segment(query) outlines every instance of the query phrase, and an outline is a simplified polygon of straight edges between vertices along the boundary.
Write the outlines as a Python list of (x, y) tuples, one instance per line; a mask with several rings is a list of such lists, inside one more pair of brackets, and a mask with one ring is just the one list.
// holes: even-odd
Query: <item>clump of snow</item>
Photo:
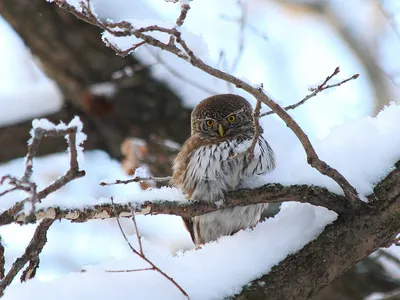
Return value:
[(133, 177), (136, 178), (136, 177), (141, 178), (145, 178), (149, 177), (148, 171), (145, 168), (141, 167), (137, 167), (135, 171)]
[[(77, 160), (82, 170), (84, 162), (83, 148), (83, 144), (87, 137), (82, 131), (83, 129), (83, 124), (78, 116), (76, 116), (67, 124), (61, 122), (57, 125), (53, 123), (47, 119), (43, 118), (44, 119), (34, 119), (32, 122), (32, 128), (30, 132), (32, 138), (28, 141), (28, 145), (30, 145), (35, 137), (35, 130), (39, 128), (46, 130), (54, 130), (56, 131), (65, 130), (69, 128), (75, 127), (77, 128), (76, 133), (76, 137), (75, 142), (77, 153)], [(68, 143), (69, 138), (68, 135), (64, 136)], [(70, 148), (68, 145), (67, 152), (70, 152)]]

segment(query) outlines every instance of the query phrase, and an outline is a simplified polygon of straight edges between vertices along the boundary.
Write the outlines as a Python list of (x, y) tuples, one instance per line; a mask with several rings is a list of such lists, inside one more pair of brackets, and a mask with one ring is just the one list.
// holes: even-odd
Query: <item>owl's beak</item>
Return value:
[(222, 124), (219, 124), (218, 129), (220, 136), (223, 137), (225, 132), (224, 128), (223, 128)]

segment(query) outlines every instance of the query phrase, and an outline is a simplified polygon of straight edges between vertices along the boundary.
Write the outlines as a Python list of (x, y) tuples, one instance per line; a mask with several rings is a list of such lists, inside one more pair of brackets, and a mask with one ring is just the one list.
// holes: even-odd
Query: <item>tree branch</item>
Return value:
[[(303, 203), (308, 203), (317, 206), (321, 206), (340, 214), (355, 214), (348, 200), (344, 197), (330, 192), (325, 188), (315, 186), (301, 185), (285, 186), (278, 184), (268, 184), (255, 189), (246, 189), (230, 192), (222, 205), (202, 201), (197, 202), (160, 200), (156, 201), (137, 201), (133, 200), (125, 204), (114, 204), (108, 203), (100, 204), (89, 207), (78, 207), (74, 209), (67, 209), (59, 207), (52, 207), (45, 209), (38, 210), (35, 214), (36, 219), (50, 218), (57, 219), (66, 219), (75, 222), (84, 222), (94, 219), (101, 219), (117, 217), (128, 217), (132, 216), (132, 207), (136, 214), (154, 215), (163, 214), (167, 214), (180, 216), (188, 218), (225, 208), (236, 206), (243, 206), (251, 204), (264, 203), (275, 203), (292, 201)], [(13, 215), (7, 210), (0, 215), (0, 226), (15, 223), (24, 224), (27, 216), (23, 213)]]
[[(33, 237), (22, 256), (15, 260), (11, 268), (5, 276), (0, 283), (0, 297), (4, 296), (4, 291), (11, 283), (14, 278), (23, 267), (29, 262), (37, 262), (38, 264), (39, 259), (38, 257), (47, 241), (47, 232), (50, 227), (53, 223), (55, 219), (44, 219), (37, 227)], [(21, 279), (27, 279), (31, 277), (28, 274), (35, 271), (38, 265), (34, 263), (30, 263), (27, 269), (23, 274), (23, 278), (22, 276)]]
[(392, 172), (375, 187), (373, 197), (376, 201), (370, 202), (370, 207), (365, 207), (354, 214), (341, 214), (335, 222), (327, 227), (315, 240), (296, 253), (289, 256), (270, 271), (266, 270), (266, 274), (246, 285), (242, 291), (235, 299), (241, 300), (254, 299), (293, 299), (297, 300), (308, 299), (317, 292), (358, 262), (379, 248), (393, 242), (400, 231), (400, 170), (397, 163), (396, 169)]

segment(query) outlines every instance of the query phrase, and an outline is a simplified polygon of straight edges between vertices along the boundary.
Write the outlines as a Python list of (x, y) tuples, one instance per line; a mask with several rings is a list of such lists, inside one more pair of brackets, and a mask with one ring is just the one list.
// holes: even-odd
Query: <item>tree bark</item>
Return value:
[(370, 203), (369, 207), (365, 207), (353, 214), (341, 214), (335, 222), (327, 227), (317, 239), (307, 245), (297, 253), (289, 256), (267, 274), (255, 280), (249, 285), (244, 287), (243, 291), (235, 298), (240, 300), (265, 299), (307, 299), (311, 297), (337, 277), (341, 275), (367, 256), (381, 247), (385, 247), (391, 243), (400, 231), (400, 174), (399, 163), (396, 163), (396, 169), (377, 185), (374, 190), (374, 194), (369, 197)]
[[(152, 78), (149, 69), (141, 65), (134, 57), (130, 56), (124, 59), (119, 57), (101, 41), (99, 29), (78, 19), (72, 15), (60, 9), (54, 4), (41, 0), (3, 0), (0, 7), (2, 15), (23, 39), (34, 55), (38, 57), (46, 74), (57, 82), (69, 107), (49, 117), (53, 119), (70, 119), (74, 115), (79, 115), (84, 122), (88, 140), (85, 149), (99, 148), (105, 150), (113, 157), (121, 158), (120, 144), (128, 135), (148, 140), (152, 134), (165, 139), (170, 139), (180, 143), (184, 141), (189, 134), (189, 121), (190, 111), (183, 106), (179, 98), (163, 84)], [(0, 147), (0, 162), (24, 155), (26, 151), (26, 142), (29, 137), (30, 121), (7, 128), (0, 129), (0, 142), (8, 145), (8, 148)], [(111, 99), (93, 94), (90, 89), (92, 85), (111, 81), (115, 88), (115, 93)], [(42, 154), (62, 150), (65, 144), (61, 141), (43, 144), (41, 148)], [(112, 80), (112, 74), (128, 66), (137, 70), (132, 76), (117, 80)]]

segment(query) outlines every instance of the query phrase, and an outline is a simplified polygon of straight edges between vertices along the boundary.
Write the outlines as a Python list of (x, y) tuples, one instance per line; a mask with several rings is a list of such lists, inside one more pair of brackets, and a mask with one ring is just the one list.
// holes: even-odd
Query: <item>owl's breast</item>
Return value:
[(205, 145), (200, 147), (194, 151), (188, 164), (186, 175), (186, 186), (193, 188), (191, 199), (215, 201), (224, 198), (225, 193), (238, 187), (241, 181), (241, 173), (244, 167), (245, 161), (244, 157), (240, 158), (231, 158), (235, 154), (235, 150), (238, 146), (239, 142), (235, 140), (221, 142), (220, 144)]

